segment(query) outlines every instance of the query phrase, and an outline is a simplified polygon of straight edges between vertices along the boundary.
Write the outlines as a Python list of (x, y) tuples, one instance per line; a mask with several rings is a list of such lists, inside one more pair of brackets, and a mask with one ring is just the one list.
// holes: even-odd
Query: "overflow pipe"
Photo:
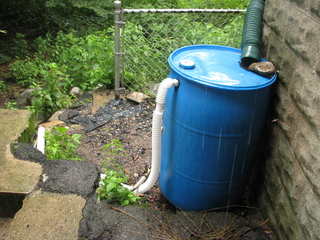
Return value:
[(45, 149), (45, 138), (44, 140), (45, 132), (45, 128), (43, 127), (39, 127), (38, 130), (36, 143), (37, 149), (43, 153), (44, 155)]
[(134, 194), (141, 194), (147, 191), (153, 187), (157, 180), (159, 175), (160, 170), (161, 156), (161, 132), (163, 111), (163, 107), (165, 102), (166, 96), (168, 89), (172, 87), (176, 87), (179, 85), (179, 81), (176, 79), (167, 78), (162, 81), (159, 86), (156, 99), (156, 106), (155, 110), (153, 114), (152, 129), (152, 155), (151, 170), (149, 175), (146, 181), (144, 181), (146, 177), (142, 177), (135, 186), (122, 185), (130, 190), (134, 190)]

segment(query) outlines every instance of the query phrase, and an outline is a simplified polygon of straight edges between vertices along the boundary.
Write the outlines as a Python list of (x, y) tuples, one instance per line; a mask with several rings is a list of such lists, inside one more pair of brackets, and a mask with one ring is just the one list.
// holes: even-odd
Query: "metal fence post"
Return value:
[(115, 2), (114, 0), (115, 14), (115, 99), (119, 99), (120, 95), (119, 90), (120, 92), (120, 57), (123, 53), (120, 52), (120, 28), (123, 23), (123, 22), (120, 21), (121, 7), (121, 1), (116, 0)]

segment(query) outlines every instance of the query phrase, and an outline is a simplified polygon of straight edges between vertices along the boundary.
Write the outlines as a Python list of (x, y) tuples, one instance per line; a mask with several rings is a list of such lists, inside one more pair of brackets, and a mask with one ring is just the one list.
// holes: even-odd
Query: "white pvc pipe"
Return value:
[(39, 127), (38, 130), (37, 138), (36, 142), (36, 146), (38, 150), (42, 152), (44, 155), (45, 149), (45, 138), (44, 140), (45, 132), (45, 128), (43, 127)]
[(153, 114), (152, 131), (152, 157), (151, 170), (147, 180), (144, 182), (141, 178), (134, 187), (128, 186), (127, 188), (134, 191), (135, 194), (143, 193), (147, 191), (153, 187), (157, 180), (159, 175), (160, 170), (161, 154), (161, 131), (162, 123), (163, 107), (165, 102), (167, 91), (170, 87), (176, 87), (179, 85), (179, 81), (177, 79), (173, 79), (167, 78), (162, 81), (159, 86), (157, 95), (156, 100), (156, 108)]

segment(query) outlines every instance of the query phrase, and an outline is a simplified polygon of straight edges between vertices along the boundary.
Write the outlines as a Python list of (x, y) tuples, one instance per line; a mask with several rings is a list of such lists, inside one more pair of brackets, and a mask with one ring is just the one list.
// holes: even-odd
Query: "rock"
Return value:
[(76, 96), (74, 97), (79, 97), (81, 94), (81, 89), (78, 87), (73, 87), (70, 91), (69, 93), (72, 95)]
[(59, 120), (64, 121), (64, 122), (77, 116), (80, 113), (76, 110), (72, 109), (69, 109), (63, 112), (63, 113), (59, 115)]
[(92, 95), (90, 92), (87, 91), (85, 92), (79, 97), (78, 101), (84, 101), (85, 102), (92, 101), (93, 96)]
[(46, 157), (42, 152), (35, 148), (33, 146), (31, 143), (25, 143), (19, 142), (13, 145), (12, 152), (15, 158), (22, 160), (27, 160), (33, 162), (44, 163), (42, 162), (46, 161)]
[(148, 96), (142, 93), (138, 92), (131, 92), (125, 97), (128, 99), (132, 101), (134, 101), (138, 103), (139, 103), (143, 102), (147, 97), (148, 99)]
[(74, 102), (73, 103), (69, 108), (69, 109), (73, 109), (85, 106), (86, 105), (87, 105), (92, 102), (92, 98), (93, 98), (92, 94), (89, 92), (87, 91), (85, 92), (79, 96), (77, 100)]
[(59, 120), (59, 116), (66, 110), (64, 109), (63, 109), (56, 111), (48, 120), (48, 122), (55, 121), (55, 120)]
[(89, 197), (94, 192), (98, 185), (100, 173), (95, 163), (85, 161), (65, 160), (47, 160), (43, 165), (43, 176), (45, 173), (46, 181), (42, 182), (41, 185), (42, 189), (47, 192), (51, 192), (67, 194), (76, 194), (81, 196), (85, 198)]
[(66, 125), (66, 123), (62, 121), (58, 120), (54, 120), (54, 121), (43, 123), (39, 125), (39, 127), (43, 127), (47, 130), (51, 130), (54, 127), (65, 127)]
[(267, 76), (265, 77), (271, 76), (276, 73), (276, 69), (272, 62), (264, 61), (266, 62), (259, 62), (253, 63), (247, 68), (251, 71), (263, 76)]
[(26, 89), (17, 99), (16, 101), (18, 109), (19, 108), (23, 108), (27, 106), (31, 106), (31, 101), (32, 97), (31, 93), (37, 90), (35, 89)]

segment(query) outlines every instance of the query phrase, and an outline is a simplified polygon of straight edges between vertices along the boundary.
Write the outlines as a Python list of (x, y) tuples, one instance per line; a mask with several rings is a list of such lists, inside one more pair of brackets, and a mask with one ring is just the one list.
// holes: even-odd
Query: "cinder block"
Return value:
[(283, 41), (276, 36), (277, 35), (272, 34), (270, 38), (269, 57), (270, 55), (269, 60), (273, 62), (279, 71), (279, 80), (283, 85), (286, 89), (290, 90), (293, 81), (295, 69), (295, 67), (297, 59), (296, 55), (287, 46)]
[(275, 104), (275, 109), (277, 113), (278, 117), (278, 120), (276, 124), (280, 124), (279, 125), (286, 136), (289, 140), (289, 141), (293, 141), (295, 137), (298, 126), (301, 118), (301, 114), (292, 100), (288, 94), (290, 94), (280, 85), (278, 85), (277, 93), (277, 97), (278, 97), (277, 101)]
[(305, 239), (304, 226), (300, 224), (300, 220), (297, 216), (297, 211), (302, 210), (306, 215), (304, 196), (298, 195), (302, 198), (295, 202), (297, 202), (303, 206), (297, 209), (297, 205), (293, 202), (291, 196), (287, 192), (292, 192), (292, 188), (296, 185), (295, 178), (297, 174), (303, 179), (303, 175), (297, 166), (294, 157), (290, 143), (289, 143), (279, 127), (275, 126), (273, 129), (273, 134), (270, 151), (272, 151), (269, 157), (266, 161), (265, 178), (264, 183), (265, 187), (259, 201), (260, 206), (266, 211), (271, 220), (270, 222), (279, 239)]
[(289, 0), (294, 3), (300, 8), (305, 10), (309, 9), (311, 5), (313, 0)]
[(287, 22), (288, 20), (288, 13), (292, 7), (292, 5), (286, 1), (266, 1), (264, 14), (264, 18), (267, 25), (278, 35), (280, 39), (285, 39), (285, 35), (287, 30), (287, 25), (292, 23)]
[(284, 36), (288, 44), (311, 68), (315, 67), (316, 58), (316, 54), (319, 50), (319, 44), (316, 44), (320, 37), (320, 30), (319, 23), (312, 17), (305, 12), (298, 8), (292, 7), (288, 13), (288, 22), (286, 31)]
[(302, 111), (307, 117), (308, 121), (316, 128), (318, 133), (320, 133), (320, 96), (319, 92), (320, 84), (320, 78), (308, 68), (305, 66), (301, 60), (299, 60), (296, 65), (294, 73), (294, 79), (292, 79), (292, 84), (291, 93), (297, 104)]
[[(320, 143), (320, 139), (314, 131), (306, 121), (300, 121), (299, 127), (298, 127), (296, 136), (293, 142), (293, 146), (295, 150), (296, 155), (299, 160), (300, 165), (304, 172), (311, 185), (310, 189), (320, 196), (320, 160), (319, 162), (320, 156), (320, 149), (319, 147)], [(319, 221), (320, 223), (320, 218)]]
[(315, 16), (320, 17), (320, 1), (318, 0), (313, 0), (311, 6), (311, 10), (310, 10)]

